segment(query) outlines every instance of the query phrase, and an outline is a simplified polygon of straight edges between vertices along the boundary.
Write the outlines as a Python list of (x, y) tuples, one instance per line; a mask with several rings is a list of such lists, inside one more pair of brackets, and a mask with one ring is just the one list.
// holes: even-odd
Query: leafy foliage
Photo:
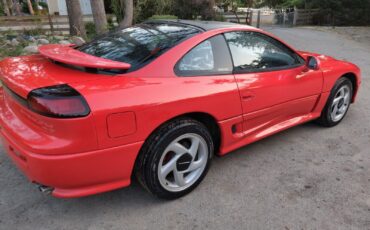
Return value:
[(110, 9), (115, 16), (117, 17), (117, 21), (120, 22), (123, 18), (124, 14), (123, 16), (124, 8), (122, 4), (121, 5), (121, 0), (109, 0), (111, 1), (110, 8)]
[(138, 0), (136, 1), (135, 14), (134, 12), (136, 22), (140, 22), (145, 20), (153, 16), (154, 15), (171, 15), (173, 7), (174, 1), (172, 0)]
[(178, 19), (178, 17), (174, 15), (154, 15), (149, 18), (150, 19), (156, 20), (167, 19)]
[(335, 0), (307, 0), (307, 8), (311, 8), (320, 9), (321, 11), (319, 16), (323, 17), (323, 18), (327, 17), (331, 17), (333, 21), (333, 24), (338, 25), (370, 25), (370, 0), (343, 0), (339, 1)]
[(97, 35), (95, 27), (95, 24), (92, 22), (88, 22), (86, 23), (85, 24), (85, 28), (88, 41), (89, 40), (90, 40), (96, 36)]
[(4, 16), (5, 15), (4, 11), (4, 7), (2, 3), (0, 3), (0, 16)]
[[(134, 19), (135, 23), (141, 22), (155, 15), (173, 15), (178, 18), (185, 19), (194, 19), (200, 17), (205, 20), (212, 20), (217, 18), (212, 8), (215, 3), (215, 0), (134, 0)], [(110, 9), (112, 13), (116, 15), (118, 21), (121, 21), (123, 18), (124, 7), (121, 3), (121, 0), (107, 0), (110, 1)], [(242, 0), (237, 1), (243, 2)]]

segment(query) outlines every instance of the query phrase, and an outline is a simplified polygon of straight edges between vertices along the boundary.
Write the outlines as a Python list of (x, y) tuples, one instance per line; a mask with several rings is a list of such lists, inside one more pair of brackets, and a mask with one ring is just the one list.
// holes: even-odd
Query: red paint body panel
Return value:
[[(49, 118), (34, 113), (19, 103), (6, 92), (0, 91), (0, 126), (5, 148), (12, 159), (31, 180), (55, 188), (53, 195), (60, 197), (78, 197), (106, 191), (129, 185), (136, 158), (142, 145), (151, 133), (164, 123), (176, 117), (191, 113), (206, 114), (216, 120), (221, 133), (219, 154), (223, 155), (235, 149), (291, 127), (319, 117), (331, 90), (337, 79), (347, 73), (352, 73), (356, 76), (357, 90), (361, 82), (360, 70), (355, 65), (322, 55), (296, 51), (301, 57), (315, 56), (319, 62), (319, 70), (310, 70), (304, 65), (290, 69), (268, 72), (228, 75), (185, 77), (178, 77), (174, 72), (174, 67), (180, 58), (195, 46), (208, 38), (227, 31), (243, 30), (265, 32), (249, 27), (237, 27), (231, 28), (224, 28), (203, 32), (175, 46), (141, 69), (121, 75), (111, 76), (87, 73), (55, 64), (41, 55), (37, 55), (7, 59), (0, 62), (0, 77), (4, 84), (21, 97), (26, 98), (33, 89), (60, 84), (67, 84), (78, 91), (85, 99), (92, 112), (86, 117), (66, 119)], [(102, 65), (89, 57), (85, 60), (79, 53), (72, 53), (73, 63), (67, 61), (70, 48), (60, 51), (65, 55), (61, 61), (76, 65), (95, 67)], [(55, 49), (62, 49), (51, 46), (40, 50), (43, 54), (56, 60)], [(101, 64), (111, 67), (112, 62)]]
[(140, 149), (142, 142), (135, 143), (128, 145), (112, 148), (81, 153), (56, 156), (52, 156), (41, 154), (36, 154), (28, 151), (17, 145), (17, 142), (12, 141), (13, 137), (1, 130), (0, 135), (3, 142), (3, 146), (17, 166), (24, 172), (31, 181), (45, 185), (55, 187), (53, 195), (60, 197), (76, 197), (94, 194), (115, 189), (129, 185), (133, 166), (136, 158), (136, 154)]
[(109, 137), (114, 138), (122, 137), (127, 135), (134, 134), (137, 130), (136, 120), (135, 113), (131, 112), (125, 112), (123, 113), (116, 113), (108, 115), (107, 120), (107, 125), (108, 133)]

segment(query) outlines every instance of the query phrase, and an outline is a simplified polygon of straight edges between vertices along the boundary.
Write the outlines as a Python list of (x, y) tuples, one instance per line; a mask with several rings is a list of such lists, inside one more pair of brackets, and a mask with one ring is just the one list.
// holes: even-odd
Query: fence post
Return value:
[(331, 20), (332, 28), (335, 29), (335, 19), (334, 12), (335, 11), (331, 10)]
[(246, 24), (248, 25), (252, 25), (253, 17), (253, 11), (249, 10), (248, 9), (246, 16)]
[(285, 23), (286, 19), (286, 13), (284, 10), (283, 15), (283, 25), (285, 28), (285, 24), (286, 22)]
[(54, 35), (54, 28), (52, 18), (49, 12), (48, 15), (48, 19), (51, 32), (51, 35)]
[(293, 26), (296, 26), (297, 24), (298, 14), (298, 10), (296, 6), (294, 6), (294, 13), (293, 22)]
[(260, 28), (260, 22), (261, 16), (261, 12), (262, 11), (258, 10), (257, 15), (257, 26), (255, 27)]

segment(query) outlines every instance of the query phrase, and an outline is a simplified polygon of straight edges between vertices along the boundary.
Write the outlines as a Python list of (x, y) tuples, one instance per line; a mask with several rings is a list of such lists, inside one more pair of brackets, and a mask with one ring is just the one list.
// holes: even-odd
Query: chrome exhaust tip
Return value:
[(54, 188), (47, 186), (43, 185), (39, 185), (38, 190), (39, 188), (39, 191), (45, 194), (51, 194), (53, 192)]

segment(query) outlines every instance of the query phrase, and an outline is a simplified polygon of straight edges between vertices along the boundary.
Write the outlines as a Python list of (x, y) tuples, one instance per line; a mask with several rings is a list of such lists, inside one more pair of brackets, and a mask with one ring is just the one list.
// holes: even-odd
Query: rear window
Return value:
[(149, 63), (169, 49), (180, 43), (180, 42), (201, 32), (200, 30), (194, 27), (178, 24), (149, 22), (132, 27), (127, 28), (110, 33), (96, 39), (77, 48), (80, 51), (95, 56), (117, 61), (128, 63), (132, 66), (129, 71), (136, 70)]

